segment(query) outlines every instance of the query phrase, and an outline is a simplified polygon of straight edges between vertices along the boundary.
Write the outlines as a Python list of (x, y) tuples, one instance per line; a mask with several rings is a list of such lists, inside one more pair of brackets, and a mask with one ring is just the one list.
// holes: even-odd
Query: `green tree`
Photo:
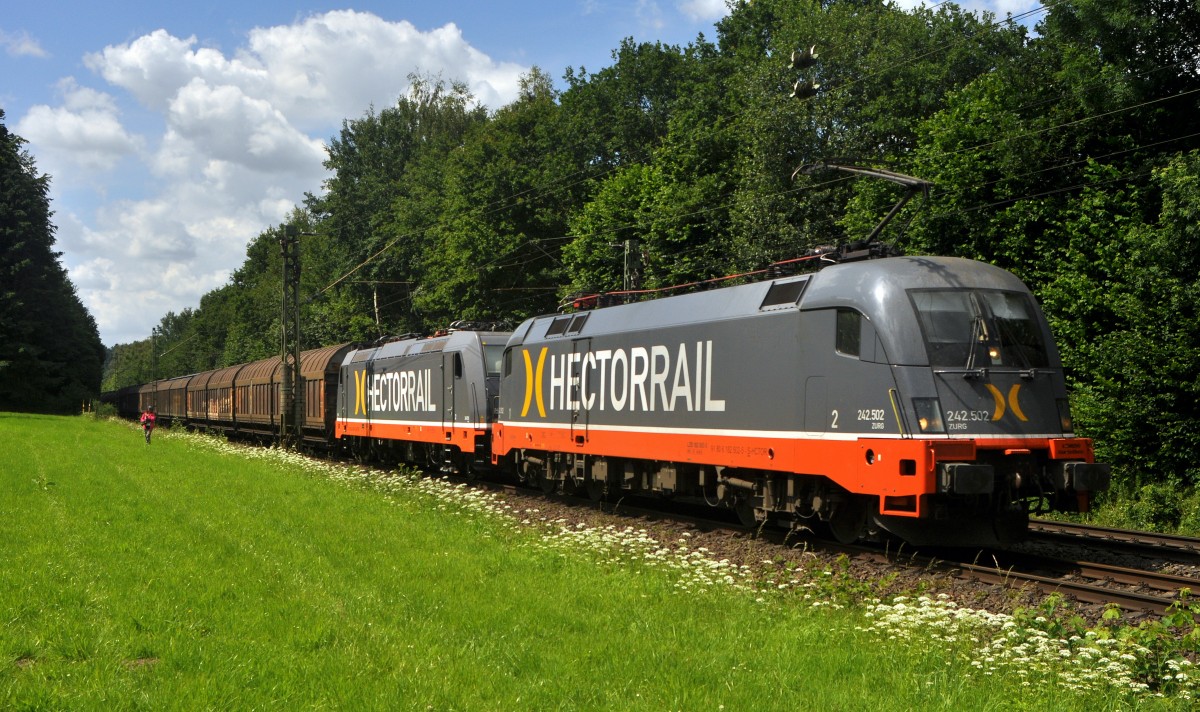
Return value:
[[(691, 282), (724, 273), (733, 261), (728, 256), (728, 207), (732, 185), (728, 178), (737, 146), (726, 111), (728, 64), (703, 37), (683, 49), (625, 43), (613, 72), (602, 72), (592, 77), (597, 87), (577, 85), (568, 92), (583, 95), (562, 103), (573, 111), (603, 96), (656, 96), (657, 101), (643, 103), (644, 121), (636, 123), (631, 113), (622, 120), (643, 130), (614, 133), (610, 140), (638, 136), (644, 145), (614, 151), (615, 165), (597, 180), (597, 189), (570, 217), (572, 240), (563, 253), (570, 283), (563, 287), (564, 296), (577, 292), (620, 290), (623, 286), (627, 243), (632, 253), (639, 287), (656, 288)], [(619, 69), (627, 61), (638, 71)], [(628, 160), (628, 156), (642, 156), (640, 163)]]
[[(1100, 454), (1122, 466), (1119, 491), (1129, 496), (1145, 485), (1164, 482), (1193, 487), (1200, 483), (1200, 468), (1192, 455), (1200, 444), (1200, 382), (1194, 365), (1200, 360), (1200, 334), (1196, 328), (1200, 290), (1195, 278), (1200, 268), (1200, 252), (1195, 248), (1200, 207), (1200, 153), (1189, 152), (1155, 171), (1150, 185), (1113, 187), (1112, 178), (1118, 175), (1113, 168), (1094, 167), (1096, 188), (1088, 188), (1062, 217), (1062, 269), (1042, 291), (1066, 362), (1072, 366), (1077, 416), (1097, 438)], [(1151, 221), (1142, 222), (1140, 216), (1147, 198), (1161, 193), (1161, 208)]]
[(8, 131), (0, 109), (0, 409), (33, 412), (78, 412), (82, 404), (98, 395), (105, 355), (95, 322), (83, 306), (53, 247), (55, 240), (48, 195), (49, 177), (38, 174), (32, 157), (22, 149), (24, 140)]
[(632, 257), (639, 265), (642, 241), (653, 218), (648, 211), (653, 209), (656, 194), (664, 187), (661, 172), (652, 166), (632, 165), (617, 170), (603, 182), (597, 194), (571, 217), (570, 230), (574, 238), (563, 250), (564, 264), (572, 280), (568, 293), (585, 293), (622, 290), (625, 280), (624, 265), (626, 248), (638, 251)]
[(557, 95), (548, 76), (536, 67), (522, 78), (519, 99), (497, 111), (491, 120), (469, 132), (461, 149), (450, 154), (442, 168), (444, 195), (442, 219), (428, 230), (429, 241), (413, 302), (429, 326), (439, 326), (456, 319), (515, 320), (553, 309), (556, 289), (563, 279), (560, 254), (566, 233), (566, 217), (583, 189), (588, 170), (578, 163), (569, 141), (564, 140)]
[(452, 152), (459, 149), (469, 129), (487, 120), (486, 109), (476, 104), (465, 84), (410, 74), (411, 90), (393, 106), (378, 112), (372, 109), (361, 119), (344, 122), (340, 137), (331, 141), (326, 167), (333, 171), (322, 198), (309, 197), (307, 204), (325, 244), (326, 264), (340, 271), (330, 281), (342, 278), (333, 312), (374, 316), (376, 336), (393, 331), (407, 331), (423, 326), (411, 310), (411, 293), (419, 279), (428, 231), (445, 211), (442, 205), (442, 164)]
[(562, 98), (565, 128), (569, 133), (569, 143), (582, 153), (578, 157), (591, 165), (606, 168), (622, 165), (650, 163), (653, 152), (666, 135), (675, 102), (688, 88), (686, 66), (689, 62), (688, 54), (676, 47), (655, 43), (637, 43), (627, 37), (612, 54), (614, 64), (593, 74), (568, 68), (565, 77), (568, 87)]

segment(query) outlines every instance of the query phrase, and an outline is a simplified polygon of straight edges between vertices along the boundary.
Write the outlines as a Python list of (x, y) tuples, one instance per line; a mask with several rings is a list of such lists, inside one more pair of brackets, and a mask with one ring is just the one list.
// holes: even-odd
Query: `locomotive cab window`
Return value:
[[(484, 344), (483, 348), (486, 373), (488, 377), (500, 377), (501, 369), (502, 360), (507, 362), (509, 358), (505, 352), (503, 344)], [(506, 371), (511, 371), (510, 367), (506, 367)]]
[(836, 317), (836, 329), (835, 348), (838, 353), (849, 356), (859, 357), (861, 353), (862, 329), (862, 316), (859, 312), (849, 309), (838, 309)]
[(1025, 369), (1046, 367), (1050, 361), (1031, 297), (1023, 293), (994, 290), (914, 290), (909, 294), (917, 312), (931, 365), (972, 369), (1000, 367)]

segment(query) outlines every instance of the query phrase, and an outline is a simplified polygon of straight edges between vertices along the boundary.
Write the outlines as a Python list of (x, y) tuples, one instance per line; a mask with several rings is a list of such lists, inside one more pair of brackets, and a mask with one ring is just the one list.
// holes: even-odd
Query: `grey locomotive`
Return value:
[(847, 542), (886, 529), (915, 544), (963, 545), (1016, 539), (1026, 530), (1029, 513), (1041, 510), (1086, 511), (1093, 493), (1108, 487), (1109, 467), (1094, 462), (1092, 441), (1074, 436), (1062, 366), (1045, 318), (1025, 284), (1005, 270), (981, 262), (945, 257), (898, 257), (833, 265), (815, 273), (526, 321), (515, 330), (504, 353), (499, 412), (492, 445), (495, 460), (548, 490), (562, 487), (601, 496), (609, 492), (652, 492), (732, 507), (745, 522), (773, 522), (799, 529), (819, 525)]

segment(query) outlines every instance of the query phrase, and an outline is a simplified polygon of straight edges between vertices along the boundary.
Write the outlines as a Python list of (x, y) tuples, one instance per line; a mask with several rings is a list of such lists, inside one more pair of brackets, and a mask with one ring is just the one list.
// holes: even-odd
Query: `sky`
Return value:
[[(166, 312), (198, 307), (202, 295), (224, 285), (245, 259), (246, 245), (264, 230), (283, 223), (307, 192), (319, 193), (328, 174), (322, 165), (328, 140), (336, 136), (343, 122), (391, 105), (407, 92), (411, 72), (465, 81), (478, 101), (493, 110), (516, 99), (519, 78), (535, 65), (560, 82), (567, 67), (595, 72), (612, 64), (611, 54), (624, 38), (686, 46), (701, 33), (715, 41), (715, 24), (728, 12), (724, 0), (360, 1), (351, 6), (306, 0), (209, 0), (192, 4), (143, 1), (43, 0), (7, 3), (0, 17), (0, 104), (8, 130), (23, 138), (39, 172), (51, 176), (50, 198), (60, 259), (108, 346), (147, 339)], [(1018, 14), (1038, 5), (1028, 0), (969, 0), (963, 7)]]

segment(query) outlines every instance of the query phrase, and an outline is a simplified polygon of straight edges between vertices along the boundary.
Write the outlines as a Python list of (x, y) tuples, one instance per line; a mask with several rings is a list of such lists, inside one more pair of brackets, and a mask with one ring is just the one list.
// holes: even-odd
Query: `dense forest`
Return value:
[[(410, 91), (393, 105), (346, 120), (327, 148), (330, 177), (297, 207), (289, 223), (302, 231), (303, 347), (431, 330), (457, 319), (519, 320), (555, 310), (579, 293), (620, 290), (627, 283), (650, 289), (759, 269), (819, 245), (863, 238), (896, 201), (900, 189), (892, 183), (826, 172), (792, 174), (804, 163), (853, 163), (904, 172), (933, 182), (929, 196), (911, 201), (880, 237), (910, 254), (957, 255), (995, 263), (1021, 276), (1040, 298), (1057, 336), (1071, 386), (1077, 429), (1096, 438), (1100, 457), (1118, 466), (1114, 498), (1134, 502), (1147, 526), (1200, 525), (1200, 509), (1178, 498), (1200, 481), (1200, 465), (1190, 457), (1200, 446), (1200, 332), (1196, 324), (1200, 259), (1200, 135), (1195, 127), (1200, 89), (1200, 13), (1192, 0), (1060, 0), (1025, 18), (978, 17), (949, 3), (905, 12), (880, 1), (757, 0), (735, 3), (711, 40), (701, 35), (686, 47), (623, 42), (600, 71), (566, 69), (561, 89), (537, 67), (524, 76), (518, 100), (496, 109), (480, 106), (461, 82), (413, 75)], [(278, 352), (281, 225), (259, 234), (228, 284), (206, 295), (195, 309), (164, 315), (155, 338), (111, 350), (106, 388), (261, 358)], [(790, 67), (793, 52), (815, 46), (816, 58), (809, 66)]]
[(105, 352), (95, 321), (83, 305), (58, 257), (62, 254), (52, 251), (55, 241), (49, 197), (49, 177), (38, 173), (32, 157), (23, 149), (24, 140), (8, 131), (4, 124), (5, 113), (0, 108), (0, 411), (59, 413), (77, 413), (99, 393)]

